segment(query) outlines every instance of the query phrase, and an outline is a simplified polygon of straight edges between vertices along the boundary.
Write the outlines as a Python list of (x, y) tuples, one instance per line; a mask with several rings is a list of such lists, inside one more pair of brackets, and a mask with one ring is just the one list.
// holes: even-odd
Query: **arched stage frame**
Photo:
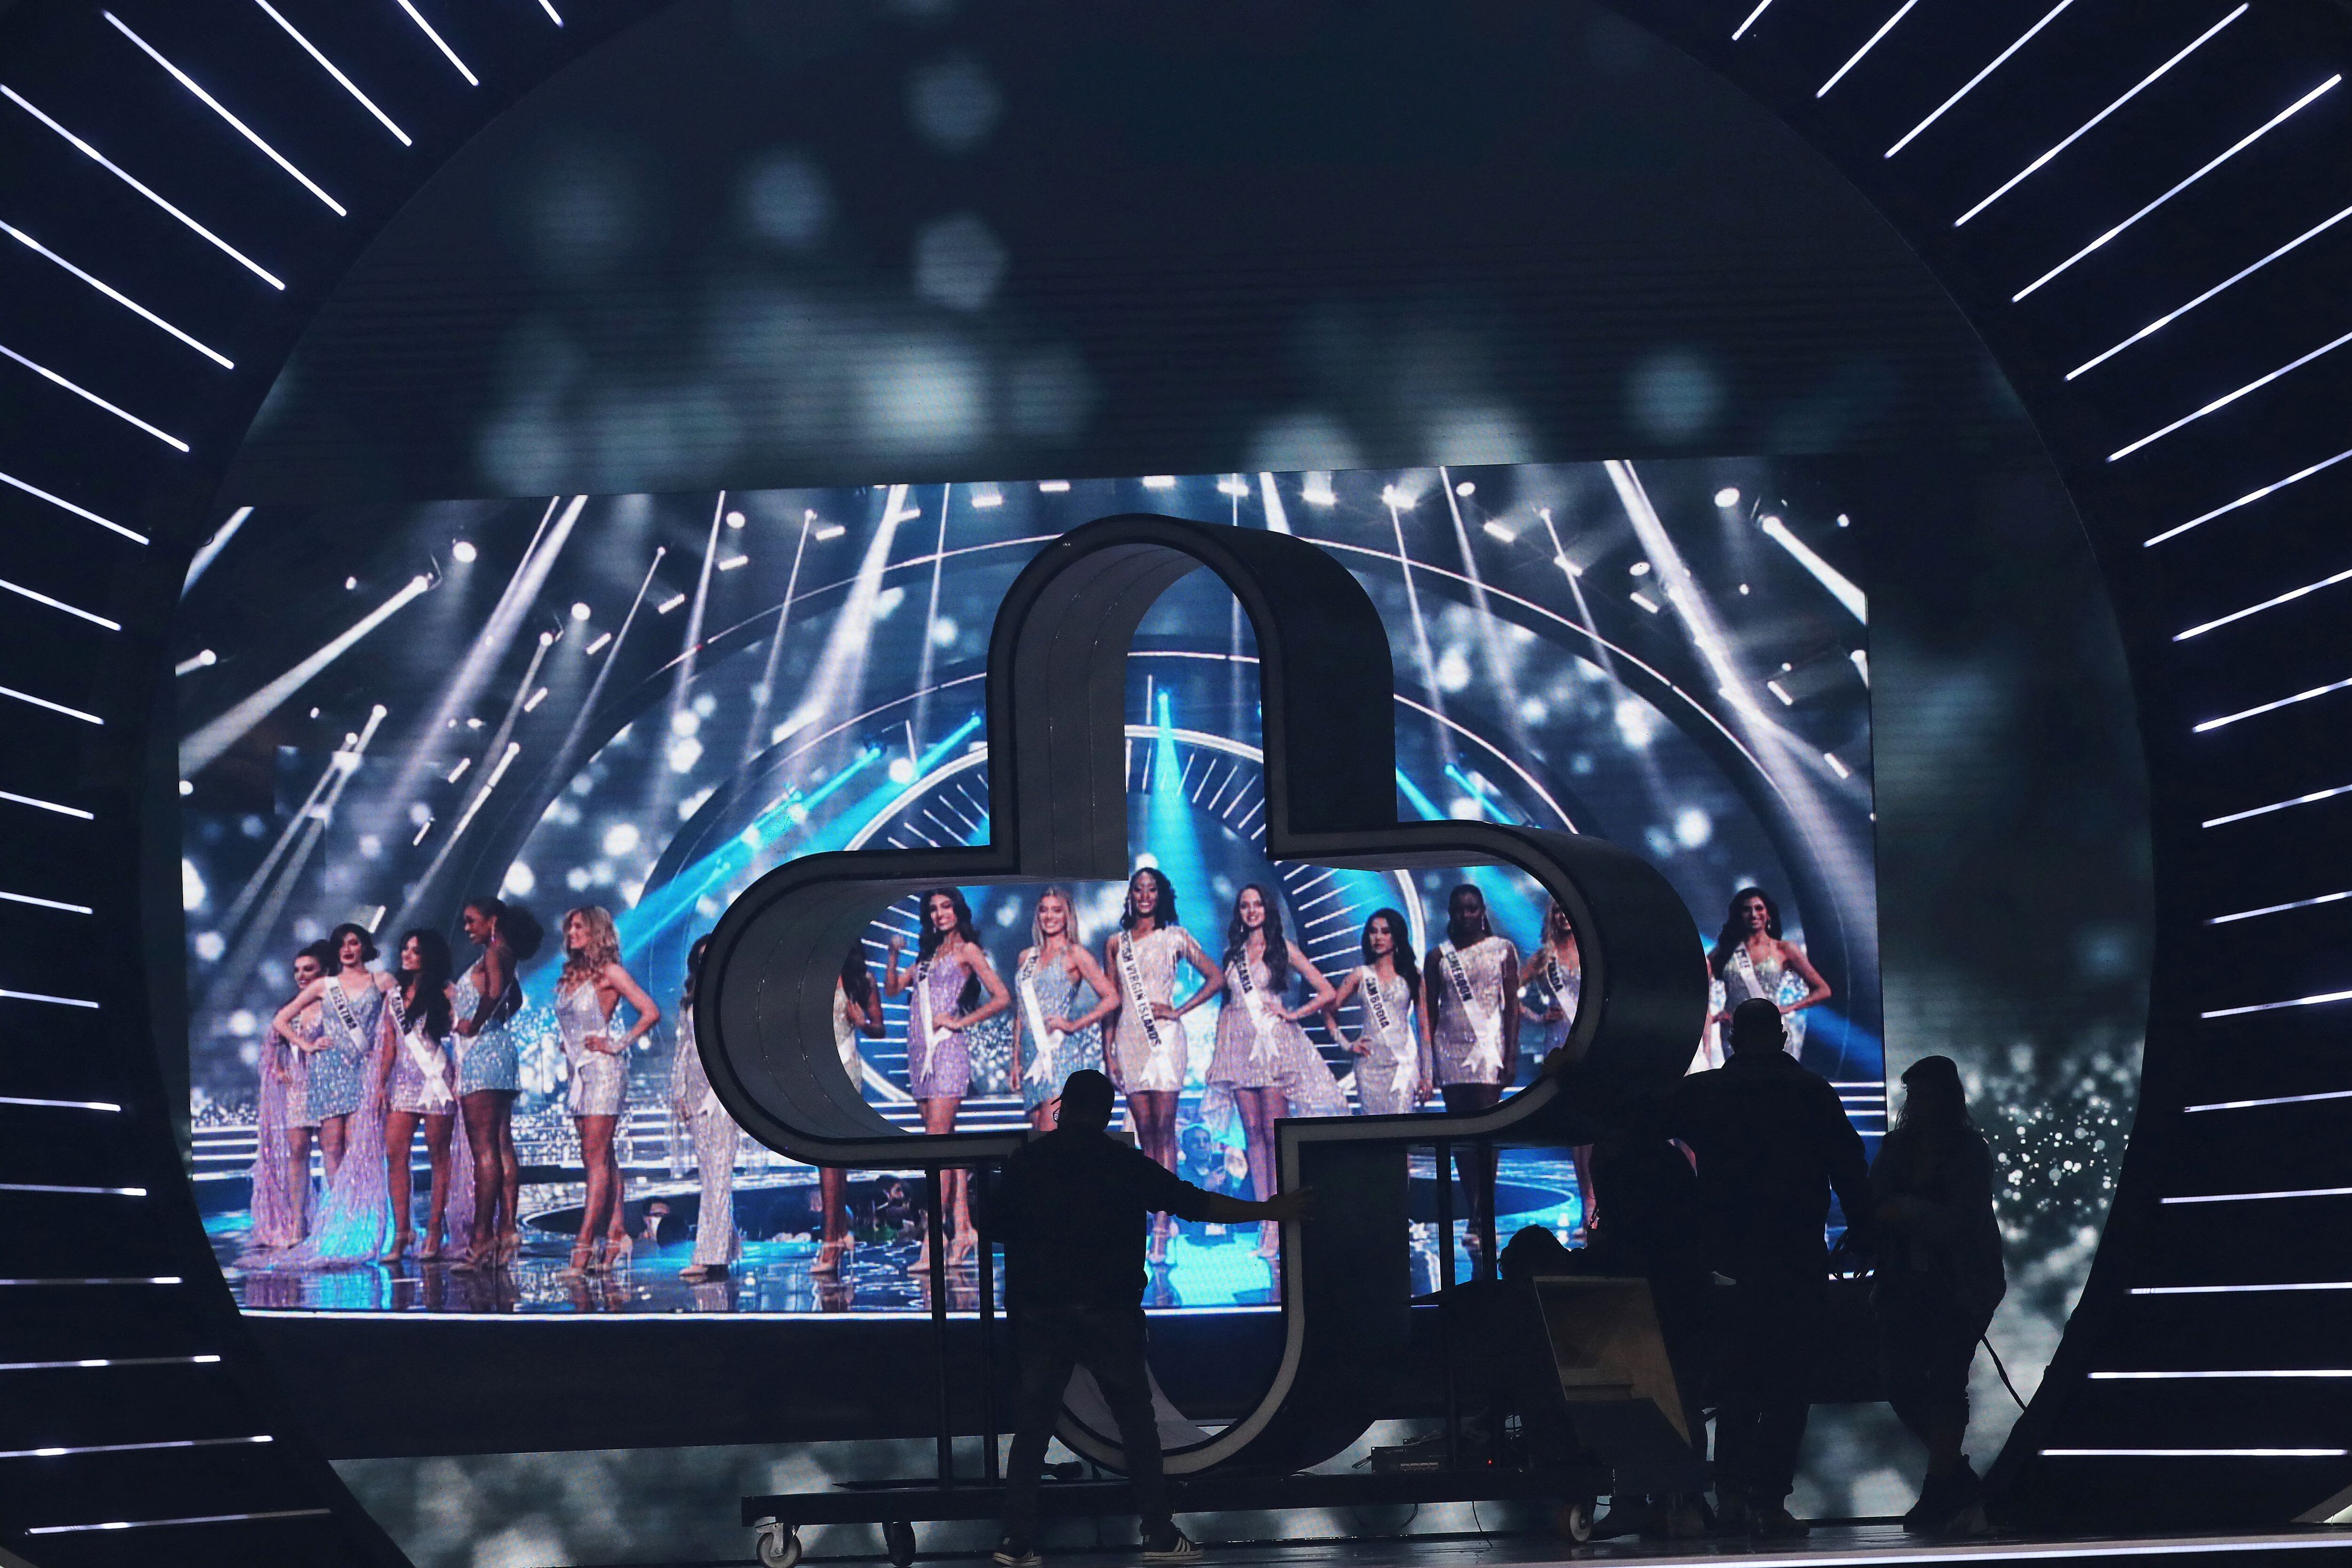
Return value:
[[(2332, 1), (1613, 0), (1782, 118), (1897, 226), (1989, 344), (2044, 438), (2099, 556), (2126, 644), (2151, 780), (2158, 932), (2140, 1110), (2097, 1260), (2063, 1343), (1996, 1473), (2020, 1516), (2049, 1523), (2276, 1523), (2325, 1512), (2352, 1480), (2352, 1414), (2326, 1378), (2352, 1331), (2352, 1071), (2340, 1043), (2352, 915), (2345, 887), (2352, 752), (2340, 518), (2352, 476), (2352, 300), (2341, 288), (2352, 19)], [(166, 628), (230, 457), (303, 328), (376, 231), (458, 145), (550, 73), (661, 7), (660, 0), (566, 0), (440, 8), (435, 35), (404, 5), (187, 7), (163, 0), (20, 0), (0, 9), (0, 1544), (41, 1563), (109, 1563), (166, 1550), (182, 1562), (398, 1563), (398, 1552), (334, 1478), (247, 1334), (210, 1255), (173, 1136), (178, 973), (134, 976), (125, 956), (176, 947), (178, 914), (155, 870), (175, 858)], [(293, 183), (184, 85), (243, 117), (328, 193)]]

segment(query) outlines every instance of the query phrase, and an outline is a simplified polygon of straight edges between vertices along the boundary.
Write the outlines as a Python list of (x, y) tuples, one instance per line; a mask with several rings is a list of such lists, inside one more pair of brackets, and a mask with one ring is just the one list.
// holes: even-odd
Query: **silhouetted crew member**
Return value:
[(1017, 1365), (1014, 1436), (1007, 1463), (1004, 1534), (993, 1560), (1008, 1568), (1034, 1568), (1038, 1487), (1044, 1454), (1075, 1365), (1091, 1371), (1119, 1428), (1142, 1531), (1145, 1562), (1193, 1558), (1201, 1550), (1171, 1524), (1145, 1357), (1146, 1217), (1155, 1212), (1224, 1223), (1300, 1218), (1307, 1206), (1303, 1190), (1255, 1203), (1202, 1191), (1106, 1133), (1114, 1104), (1114, 1087), (1103, 1073), (1082, 1068), (1064, 1084), (1057, 1126), (1012, 1155), (986, 1206), (984, 1228), (1005, 1245), (1008, 1307)]
[(1831, 1194), (1834, 1190), (1857, 1247), (1866, 1244), (1872, 1205), (1863, 1144), (1831, 1085), (1785, 1054), (1782, 1013), (1769, 999), (1743, 1001), (1732, 1016), (1730, 1058), (1725, 1067), (1682, 1079), (1668, 1109), (1669, 1130), (1695, 1152), (1709, 1268), (1729, 1280), (1717, 1383), (1717, 1486), (1725, 1524), (1765, 1536), (1803, 1535), (1810, 1528), (1790, 1517), (1785, 1506), (1809, 1413), (1808, 1387), (1816, 1331), (1826, 1310), (1827, 1253), (1824, 1234)]
[(1986, 1531), (1981, 1483), (1962, 1450), (1969, 1414), (1969, 1379), (1976, 1348), (2006, 1289), (2000, 1229), (1993, 1202), (1995, 1160), (1971, 1119), (1956, 1062), (1939, 1054), (1915, 1061), (1901, 1076), (1906, 1094), (1900, 1119), (1882, 1142), (1872, 1173), (1880, 1247), (1874, 1288), (1885, 1394), (1902, 1423), (1929, 1448), (1928, 1466), (1918, 1502), (1906, 1516), (1906, 1528), (1925, 1534), (1978, 1534)]

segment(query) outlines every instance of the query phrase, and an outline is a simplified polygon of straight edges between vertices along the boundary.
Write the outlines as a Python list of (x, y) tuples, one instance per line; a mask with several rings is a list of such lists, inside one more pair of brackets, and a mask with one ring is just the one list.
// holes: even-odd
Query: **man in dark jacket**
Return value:
[(1146, 1563), (1177, 1562), (1197, 1556), (1200, 1549), (1173, 1526), (1168, 1505), (1145, 1354), (1146, 1216), (1155, 1211), (1225, 1223), (1303, 1218), (1309, 1194), (1294, 1191), (1260, 1203), (1204, 1192), (1105, 1133), (1114, 1105), (1114, 1087), (1105, 1075), (1088, 1068), (1071, 1075), (1063, 1087), (1057, 1127), (1013, 1153), (985, 1205), (985, 1228), (1005, 1246), (1008, 1303), (1017, 1364), (1014, 1436), (1007, 1461), (1004, 1536), (993, 1560), (1005, 1568), (1034, 1568), (1043, 1561), (1034, 1547), (1042, 1460), (1075, 1365), (1090, 1370), (1118, 1423), (1141, 1527)]
[(1668, 1109), (1669, 1130), (1695, 1152), (1708, 1267), (1731, 1284), (1723, 1290), (1725, 1336), (1718, 1367), (1716, 1481), (1725, 1525), (1768, 1537), (1801, 1536), (1809, 1530), (1785, 1508), (1809, 1412), (1808, 1382), (1816, 1331), (1826, 1312), (1826, 1220), (1833, 1190), (1858, 1247), (1873, 1213), (1863, 1144), (1830, 1084), (1787, 1056), (1781, 1011), (1769, 1000), (1750, 999), (1736, 1009), (1731, 1025), (1731, 1058), (1725, 1068), (1682, 1079)]

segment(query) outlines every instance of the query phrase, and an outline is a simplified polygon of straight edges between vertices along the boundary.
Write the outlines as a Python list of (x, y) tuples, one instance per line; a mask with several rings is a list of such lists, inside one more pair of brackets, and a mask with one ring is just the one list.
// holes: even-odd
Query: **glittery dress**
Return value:
[(626, 1059), (625, 1054), (589, 1048), (585, 1042), (591, 1036), (605, 1036), (610, 1045), (615, 1038), (592, 978), (569, 986), (559, 984), (555, 1003), (556, 1020), (569, 1067), (568, 1111), (574, 1116), (618, 1116), (622, 1112), (626, 1094)]
[(1130, 943), (1145, 1001), (1172, 1006), (1175, 971), (1190, 940), (1181, 926), (1156, 929), (1138, 938), (1127, 932), (1113, 941), (1108, 977), (1120, 1002), (1114, 1044), (1121, 1087), (1125, 1091), (1180, 1091), (1183, 1086), (1188, 1065), (1187, 1036), (1182, 1021), (1161, 1018), (1145, 1023), (1123, 975), (1122, 952)]
[[(520, 1064), (517, 1045), (508, 1030), (506, 1016), (485, 1025), (472, 1037), (457, 1036), (458, 1092), (462, 1095), (483, 1091), (517, 1092), (520, 1089)], [(477, 979), (480, 972), (479, 964), (467, 970), (453, 987), (453, 1018), (472, 1019), (483, 996)]]
[[(1745, 1001), (1760, 998), (1783, 1005), (1801, 998), (1809, 989), (1802, 978), (1788, 963), (1777, 941), (1765, 958), (1757, 961), (1743, 943), (1734, 948), (1717, 978), (1724, 993), (1718, 1010), (1728, 1015)], [(1784, 1050), (1792, 1057), (1801, 1057), (1807, 1017), (1803, 1012), (1784, 1014)], [(1727, 1044), (1727, 1026), (1723, 1030)]]
[(343, 991), (351, 1016), (349, 1023), (332, 993), (343, 984), (339, 978), (331, 978), (320, 1011), (324, 1048), (310, 1053), (307, 1112), (318, 1121), (348, 1115), (359, 1108), (363, 1099), (363, 1068), (377, 1044), (384, 1003), (383, 994), (373, 983), (358, 995)]
[[(1357, 972), (1363, 1016), (1359, 1039), (1371, 1049), (1357, 1058), (1353, 1075), (1360, 1108), (1365, 1114), (1402, 1114), (1415, 1110), (1415, 1089), (1427, 1078), (1431, 1065), (1414, 1024), (1412, 989), (1402, 975), (1382, 982), (1369, 965)], [(1370, 1001), (1374, 986), (1386, 1015), (1387, 1027)]]
[(858, 1030), (849, 1013), (850, 1003), (844, 986), (836, 980), (833, 996), (832, 1021), (835, 1042), (843, 1068), (853, 1089), (862, 1089), (863, 1072), (862, 1054), (858, 1043)]
[[(1458, 998), (1442, 948), (1427, 969), (1425, 981), (1432, 993), (1444, 989), (1442, 1004), (1433, 1010), (1433, 1031), (1438, 1085), (1501, 1083), (1500, 1025), (1506, 999), (1502, 976), (1507, 962), (1517, 963), (1517, 950), (1507, 939), (1490, 935), (1457, 952), (1472, 997), (1469, 1008)], [(1471, 1007), (1486, 1019), (1493, 1034), (1486, 1038), (1471, 1015)]]
[(923, 1005), (927, 1001), (929, 1017), (934, 1021), (961, 1016), (961, 998), (971, 970), (957, 957), (937, 956), (918, 965), (914, 984), (922, 990), (909, 1009), (908, 1047), (908, 1092), (913, 1100), (961, 1099), (971, 1087), (971, 1069), (963, 1032), (940, 1034), (928, 1042), (923, 1039)]
[[(1063, 1034), (1057, 1048), (1050, 1038), (1041, 1038), (1032, 1023), (1023, 981), (1017, 977), (1013, 991), (1020, 1016), (1019, 1035), (1022, 1057), (1021, 1090), (1025, 1109), (1034, 1110), (1058, 1099), (1070, 1073), (1099, 1064), (1099, 1033), (1096, 1026)], [(1079, 998), (1092, 990), (1073, 965), (1058, 962), (1035, 967), (1025, 978), (1026, 988), (1034, 993), (1039, 1018), (1071, 1018), (1092, 1009)]]
[(1320, 1054), (1297, 1023), (1279, 1016), (1285, 999), (1267, 989), (1268, 968), (1261, 957), (1246, 960), (1249, 985), (1261, 999), (1263, 1016), (1248, 1004), (1242, 984), (1243, 962), (1229, 963), (1214, 1052), (1202, 1078), (1210, 1087), (1227, 1089), (1279, 1089), (1285, 1093), (1290, 1117), (1343, 1115), (1348, 1111), (1344, 1091)]
[(445, 1117), (456, 1111), (455, 1081), (449, 1040), (426, 1034), (423, 1018), (412, 1018), (408, 1031), (396, 1044), (390, 1089), (390, 1110), (414, 1114)]
[[(310, 1109), (309, 1083), (314, 1052), (289, 1047), (282, 1040), (273, 1040), (265, 1049), (265, 1062), (270, 1051), (280, 1053), (289, 1076), (284, 1087), (284, 1125), (289, 1128), (316, 1128), (320, 1118)], [(318, 1020), (319, 1009), (315, 1007), (307, 1015), (298, 1016), (290, 1028), (306, 1042), (317, 1043), (323, 1030)]]
[(692, 1262), (698, 1266), (729, 1266), (741, 1258), (742, 1239), (735, 1224), (732, 1206), (734, 1166), (741, 1133), (712, 1092), (698, 1049), (690, 1007), (682, 1009), (674, 1051), (671, 1093), (672, 1107), (683, 1110), (691, 1133), (699, 1178), (699, 1194)]
[[(1529, 959), (1528, 971), (1522, 973), (1524, 1012), (1521, 1031), (1521, 1058), (1524, 1062), (1531, 1057), (1538, 1062), (1565, 1043), (1573, 1027), (1580, 992), (1580, 965), (1558, 963), (1548, 948), (1538, 948)], [(1564, 1018), (1548, 1022), (1544, 1015), (1555, 1005), (1563, 1011)]]

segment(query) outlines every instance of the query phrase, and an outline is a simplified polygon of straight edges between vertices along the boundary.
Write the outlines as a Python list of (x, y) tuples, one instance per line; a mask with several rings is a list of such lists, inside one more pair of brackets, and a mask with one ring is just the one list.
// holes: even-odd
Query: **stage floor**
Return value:
[[(2319, 1527), (2290, 1531), (2154, 1537), (2004, 1535), (1966, 1542), (1934, 1542), (1910, 1536), (1891, 1521), (1816, 1526), (1810, 1537), (1795, 1542), (1756, 1542), (1744, 1541), (1649, 1542), (1631, 1539), (1574, 1546), (1554, 1534), (1537, 1531), (1476, 1536), (1212, 1543), (1204, 1545), (1204, 1568), (1491, 1568), (1618, 1562), (1660, 1568), (1717, 1563), (1759, 1568), (1819, 1562), (1860, 1565), (2151, 1557), (2172, 1563), (2273, 1557), (2306, 1564), (2352, 1558), (2352, 1530)], [(1136, 1554), (1131, 1550), (1047, 1552), (1048, 1568), (1130, 1568)], [(988, 1561), (983, 1553), (924, 1553), (922, 1561)], [(874, 1561), (870, 1558), (811, 1556), (810, 1563)]]

